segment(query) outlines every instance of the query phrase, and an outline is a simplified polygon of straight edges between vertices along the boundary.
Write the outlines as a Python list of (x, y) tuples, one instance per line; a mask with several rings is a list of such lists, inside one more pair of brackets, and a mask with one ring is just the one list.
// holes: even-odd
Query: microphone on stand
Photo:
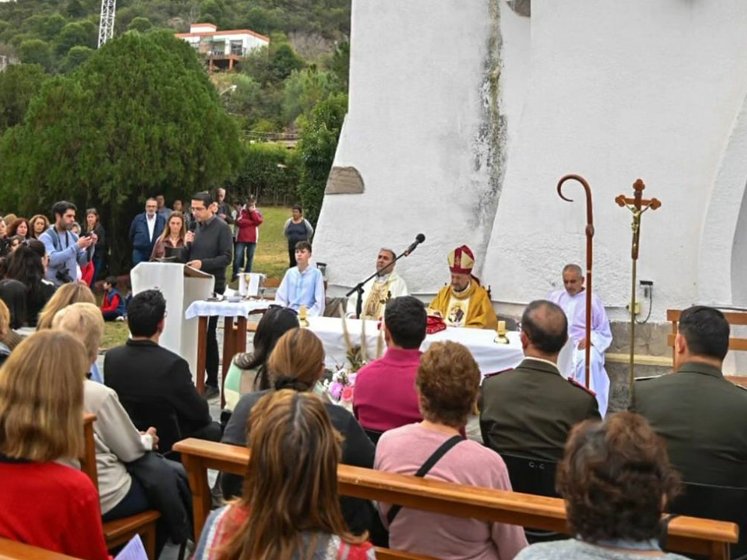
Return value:
[(421, 233), (418, 233), (415, 240), (406, 250), (405, 249), (404, 256), (409, 256), (417, 247), (417, 246), (425, 241), (425, 235)]

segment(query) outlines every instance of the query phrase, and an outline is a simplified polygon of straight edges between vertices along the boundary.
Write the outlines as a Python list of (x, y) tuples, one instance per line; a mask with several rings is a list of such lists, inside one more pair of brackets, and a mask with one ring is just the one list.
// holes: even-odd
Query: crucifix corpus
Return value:
[(584, 366), (585, 372), (585, 386), (590, 389), (590, 362), (591, 338), (590, 334), (591, 330), (592, 288), (592, 241), (594, 234), (593, 216), (592, 207), (592, 197), (590, 185), (582, 176), (574, 174), (570, 174), (562, 177), (557, 184), (557, 191), (560, 198), (571, 203), (573, 201), (562, 194), (562, 187), (565, 182), (569, 180), (574, 180), (581, 184), (585, 191), (586, 197), (586, 206), (587, 222), (585, 230), (586, 240), (586, 273), (585, 294), (586, 298), (585, 321), (585, 336), (587, 342), (585, 348), (585, 362)]
[(633, 184), (634, 194), (632, 198), (626, 196), (622, 194), (616, 197), (615, 201), (619, 206), (628, 208), (632, 214), (632, 240), (631, 255), (632, 263), (631, 296), (629, 307), (630, 315), (630, 338), (629, 375), (628, 384), (631, 404), (634, 400), (634, 357), (635, 335), (635, 320), (637, 263), (639, 252), (641, 221), (641, 215), (649, 209), (656, 210), (661, 206), (661, 202), (656, 198), (644, 199), (642, 194), (646, 184), (638, 178)]

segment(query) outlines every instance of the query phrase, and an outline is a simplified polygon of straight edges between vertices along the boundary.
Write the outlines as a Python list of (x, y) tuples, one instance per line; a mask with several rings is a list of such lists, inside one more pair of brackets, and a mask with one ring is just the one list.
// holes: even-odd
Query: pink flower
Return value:
[(339, 401), (344, 387), (341, 383), (337, 382), (333, 382), (329, 388), (329, 393), (334, 399)]
[(346, 386), (342, 391), (341, 396), (341, 400), (346, 401), (352, 401), (353, 399), (353, 387), (351, 386)]

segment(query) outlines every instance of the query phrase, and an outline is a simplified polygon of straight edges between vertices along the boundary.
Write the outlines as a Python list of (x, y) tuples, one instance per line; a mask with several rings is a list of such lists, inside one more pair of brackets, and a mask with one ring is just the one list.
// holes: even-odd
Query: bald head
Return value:
[(548, 357), (557, 356), (567, 340), (567, 321), (565, 313), (558, 305), (546, 300), (537, 300), (529, 303), (522, 316), (521, 329), (527, 340), (525, 349), (529, 355), (534, 353), (541, 357)]
[(562, 274), (564, 286), (566, 290), (571, 296), (575, 296), (583, 290), (584, 284), (584, 278), (582, 269), (577, 264), (568, 264), (564, 266)]

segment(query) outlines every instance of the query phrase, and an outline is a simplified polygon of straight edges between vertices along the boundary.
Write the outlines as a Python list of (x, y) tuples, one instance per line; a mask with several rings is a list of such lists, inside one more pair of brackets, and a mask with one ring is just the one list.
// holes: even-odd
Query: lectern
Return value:
[(214, 290), (214, 276), (179, 263), (143, 262), (131, 270), (131, 279), (133, 294), (150, 289), (159, 289), (165, 297), (167, 314), (164, 331), (160, 339), (160, 345), (178, 354), (188, 361), (193, 376), (195, 375), (197, 359), (197, 321), (185, 321), (184, 316), (185, 311), (193, 301), (208, 299)]

